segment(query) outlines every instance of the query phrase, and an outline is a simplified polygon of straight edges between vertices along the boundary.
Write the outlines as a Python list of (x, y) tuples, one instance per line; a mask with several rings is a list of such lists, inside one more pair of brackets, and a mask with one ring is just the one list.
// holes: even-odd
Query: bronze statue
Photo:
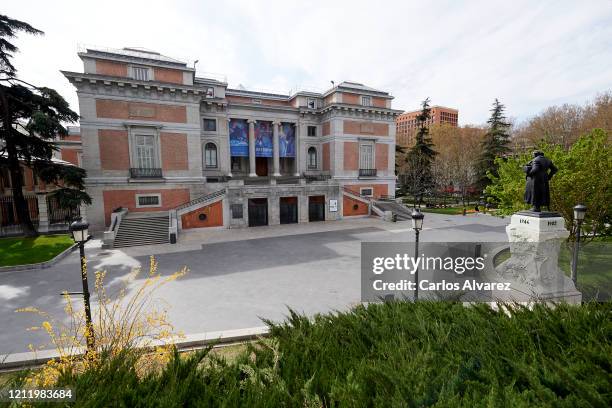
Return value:
[(536, 212), (540, 212), (542, 206), (547, 206), (550, 210), (550, 198), (549, 181), (558, 170), (554, 165), (551, 160), (545, 157), (542, 151), (536, 151), (533, 158), (523, 169), (526, 174), (526, 182), (524, 198), (525, 202), (532, 205), (531, 211)]

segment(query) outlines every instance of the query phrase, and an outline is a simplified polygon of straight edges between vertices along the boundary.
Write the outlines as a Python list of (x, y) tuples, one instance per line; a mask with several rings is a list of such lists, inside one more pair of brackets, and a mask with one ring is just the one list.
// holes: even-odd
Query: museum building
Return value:
[(323, 92), (301, 91), (288, 95), (229, 88), (224, 77), (195, 77), (195, 69), (184, 62), (151, 51), (134, 48), (114, 49), (86, 48), (77, 53), (83, 62), (83, 72), (61, 72), (76, 87), (81, 115), (79, 163), (87, 171), (86, 188), (94, 203), (87, 208), (87, 218), (94, 231), (113, 229), (118, 214), (130, 217), (168, 217), (177, 230), (206, 227), (239, 227), (334, 220), (349, 216), (368, 215), (368, 200), (395, 195), (395, 117), (402, 112), (391, 108), (391, 94), (354, 82), (342, 82)]

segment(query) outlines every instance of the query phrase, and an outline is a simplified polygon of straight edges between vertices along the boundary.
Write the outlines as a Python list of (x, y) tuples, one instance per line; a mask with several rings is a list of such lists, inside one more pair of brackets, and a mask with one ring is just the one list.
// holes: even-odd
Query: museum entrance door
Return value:
[(325, 221), (325, 196), (309, 196), (309, 222), (320, 221)]
[(268, 176), (268, 158), (264, 157), (256, 157), (256, 172), (257, 176)]
[(249, 227), (262, 226), (268, 225), (268, 204), (266, 198), (255, 198), (248, 200), (248, 221)]
[(289, 224), (298, 222), (298, 201), (297, 197), (281, 197), (279, 202), (280, 210), (280, 224)]

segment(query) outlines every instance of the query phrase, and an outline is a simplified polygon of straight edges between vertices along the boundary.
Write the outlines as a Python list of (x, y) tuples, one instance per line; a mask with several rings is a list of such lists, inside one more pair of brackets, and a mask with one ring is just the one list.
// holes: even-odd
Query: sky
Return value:
[(612, 0), (564, 1), (357, 1), (328, 0), (324, 1), (257, 1), (171, 1), (107, 0), (103, 1), (21, 0), (4, 3), (0, 12), (27, 22), (46, 33), (43, 37), (20, 34), (15, 43), (20, 49), (14, 60), (20, 77), (32, 83), (56, 88), (78, 112), (78, 101), (74, 90), (59, 70), (82, 71), (82, 63), (77, 55), (78, 47), (90, 45), (115, 48), (142, 47), (192, 63), (198, 59), (197, 76), (224, 75), (232, 88), (241, 84), (249, 89), (286, 93), (299, 89), (325, 90), (343, 80), (355, 81), (390, 92), (394, 97), (393, 108), (414, 111), (426, 97), (432, 98), (430, 103), (459, 109), (459, 124), (482, 124), (487, 120), (492, 101), (497, 97), (506, 107), (508, 116), (520, 122), (537, 114), (549, 106), (570, 103), (583, 104), (602, 92), (612, 89)]

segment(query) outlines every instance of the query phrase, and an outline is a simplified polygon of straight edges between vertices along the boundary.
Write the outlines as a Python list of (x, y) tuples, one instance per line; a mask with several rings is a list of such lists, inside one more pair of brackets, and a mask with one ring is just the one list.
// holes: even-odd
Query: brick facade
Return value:
[(384, 123), (380, 123), (365, 121), (360, 121), (344, 120), (343, 125), (345, 134), (361, 135), (380, 136), (389, 136), (389, 124)]
[(322, 170), (325, 171), (329, 171), (330, 169), (330, 144), (328, 143), (323, 143), (322, 146)]
[(188, 170), (188, 153), (187, 138), (186, 134), (174, 133), (166, 133), (162, 132), (160, 135), (162, 166), (162, 170)]
[(154, 67), (154, 76), (156, 81), (162, 82), (179, 84), (183, 84), (183, 72), (179, 70), (163, 68), (158, 67)]
[(100, 75), (114, 76), (119, 77), (128, 77), (128, 67), (126, 63), (117, 62), (105, 60), (96, 60), (95, 64), (96, 66), (96, 73)]
[(129, 149), (128, 135), (127, 131), (119, 130), (102, 129), (98, 131), (98, 137), (99, 149), (101, 168), (104, 170), (128, 170), (130, 166)]
[(217, 202), (212, 204), (190, 212), (181, 216), (182, 229), (213, 227), (223, 226), (223, 212), (222, 201)]
[(377, 170), (384, 171), (388, 170), (389, 164), (388, 165), (389, 149), (389, 144), (383, 144), (377, 143), (375, 147), (376, 150), (375, 155), (375, 164)]
[(62, 148), (61, 151), (61, 159), (65, 161), (69, 162), (77, 166), (79, 165), (78, 155), (80, 150), (76, 149)]
[(343, 216), (347, 216), (368, 215), (369, 212), (368, 205), (361, 201), (345, 195), (343, 197)]
[(359, 195), (361, 188), (373, 188), (373, 195), (375, 198), (379, 198), (384, 195), (389, 195), (389, 189), (387, 184), (369, 184), (363, 183), (365, 184), (357, 184), (347, 185), (346, 188), (351, 191)]
[[(103, 191), (104, 211), (106, 225), (110, 225), (110, 215), (113, 209), (120, 207), (127, 208), (130, 212), (165, 211), (176, 207), (190, 200), (189, 189), (138, 189), (136, 190), (109, 190)], [(136, 208), (136, 194), (161, 194), (161, 207)]]
[(344, 142), (344, 170), (352, 171), (359, 169), (359, 142)]
[(135, 119), (149, 121), (169, 122), (178, 123), (187, 123), (186, 106), (148, 103), (131, 102), (120, 100), (96, 99), (96, 112), (98, 118), (125, 119)]

